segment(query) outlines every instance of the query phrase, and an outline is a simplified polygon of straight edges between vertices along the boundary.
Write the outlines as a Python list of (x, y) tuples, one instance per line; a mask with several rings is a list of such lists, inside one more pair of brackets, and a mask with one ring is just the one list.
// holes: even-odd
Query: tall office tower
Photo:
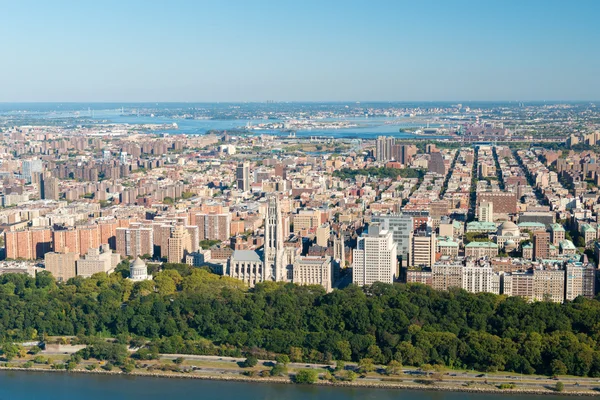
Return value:
[(387, 230), (383, 229), (379, 223), (371, 223), (367, 233), (358, 238), (357, 244), (357, 248), (353, 250), (353, 283), (361, 286), (373, 284), (375, 282), (393, 283), (394, 277), (398, 275), (397, 250), (397, 244), (394, 242), (392, 232)]
[(478, 214), (478, 220), (481, 222), (493, 222), (493, 203), (491, 202), (483, 202), (479, 205)]
[(60, 192), (59, 191), (58, 179), (47, 175), (41, 177), (40, 184), (40, 198), (47, 200), (58, 200)]
[(250, 190), (250, 170), (249, 163), (245, 162), (237, 164), (236, 174), (237, 186), (238, 190), (245, 192)]
[(135, 259), (139, 256), (148, 255), (152, 256), (154, 252), (153, 240), (153, 229), (149, 227), (140, 227), (120, 228), (116, 228), (116, 243), (117, 253), (124, 257), (130, 256)]
[(376, 152), (375, 156), (378, 161), (389, 161), (392, 157), (392, 153), (393, 147), (395, 143), (395, 139), (393, 137), (379, 136), (376, 141)]
[(167, 259), (169, 263), (180, 263), (184, 262), (187, 255), (192, 252), (192, 240), (188, 230), (182, 225), (178, 224), (172, 231), (168, 240), (168, 250)]
[(445, 175), (446, 172), (445, 167), (444, 160), (442, 154), (439, 152), (432, 152), (430, 155), (430, 160), (428, 166), (428, 171), (431, 172), (437, 173), (441, 175)]
[(28, 182), (32, 182), (32, 177), (37, 174), (43, 173), (43, 167), (42, 160), (36, 159), (31, 160), (24, 160), (22, 164), (22, 175)]
[(435, 262), (436, 235), (434, 233), (428, 234), (425, 232), (420, 232), (412, 237), (411, 266), (432, 266)]
[(230, 239), (230, 230), (231, 214), (227, 213), (200, 213), (195, 215), (195, 223), (199, 229), (199, 240), (217, 240), (224, 241)]
[(268, 200), (268, 202), (265, 219), (265, 231), (264, 258), (265, 280), (271, 280), (278, 281), (287, 280), (284, 264), (284, 260), (285, 252), (283, 244), (283, 229), (281, 209), (278, 199), (272, 195)]
[(549, 257), (550, 243), (550, 234), (546, 232), (535, 233), (533, 240), (533, 253), (535, 262), (536, 261), (550, 258)]
[(392, 232), (394, 241), (397, 245), (397, 252), (402, 258), (402, 266), (408, 266), (411, 249), (413, 232), (413, 217), (405, 214), (388, 214), (386, 215), (373, 215), (372, 222), (380, 223), (383, 229), (388, 230)]

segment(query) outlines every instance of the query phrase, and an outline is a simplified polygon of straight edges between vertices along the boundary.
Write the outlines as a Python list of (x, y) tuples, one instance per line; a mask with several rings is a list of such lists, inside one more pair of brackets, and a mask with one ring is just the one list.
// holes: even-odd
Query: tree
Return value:
[(244, 367), (249, 368), (255, 367), (258, 363), (258, 359), (254, 356), (253, 355), (249, 355), (244, 362)]
[(174, 359), (174, 363), (178, 365), (184, 364), (182, 363), (186, 360), (182, 357), (176, 357), (178, 358)]
[(568, 373), (567, 367), (563, 361), (556, 359), (555, 359), (551, 362), (550, 366), (551, 370), (551, 374), (554, 376), (558, 376), (565, 375)]
[(350, 370), (347, 370), (345, 374), (345, 378), (347, 381), (352, 382), (357, 379), (357, 375), (354, 371)]
[(301, 348), (295, 347), (291, 347), (290, 350), (290, 359), (295, 362), (302, 362), (303, 358), (303, 351)]
[(19, 355), (19, 351), (20, 349), (18, 345), (11, 343), (6, 343), (1, 346), (0, 352), (3, 356), (6, 361), (10, 361), (12, 360)]
[(288, 372), (287, 369), (284, 364), (278, 363), (274, 365), (271, 370), (270, 373), (271, 376), (283, 376), (287, 375)]
[(290, 361), (290, 360), (289, 356), (284, 354), (279, 354), (281, 355), (277, 355), (275, 359), (278, 364), (280, 364), (287, 365)]
[(395, 360), (393, 360), (388, 363), (386, 370), (387, 375), (398, 375), (402, 373), (402, 365), (399, 361)]
[(556, 383), (555, 387), (555, 391), (560, 392), (564, 391), (564, 383), (559, 381), (559, 382)]
[(295, 382), (301, 384), (314, 384), (318, 379), (318, 373), (316, 370), (308, 369), (302, 369), (297, 372), (297, 373), (295, 377)]
[(366, 373), (374, 371), (375, 367), (372, 359), (368, 358), (364, 358), (364, 359), (359, 360), (358, 365), (359, 371), (362, 373)]

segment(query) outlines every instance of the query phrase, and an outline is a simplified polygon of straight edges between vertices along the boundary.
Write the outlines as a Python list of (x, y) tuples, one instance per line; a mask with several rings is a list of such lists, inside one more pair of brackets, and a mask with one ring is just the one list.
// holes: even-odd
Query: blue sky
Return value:
[(411, 1), (260, 0), (252, 1), (166, 1), (102, 0), (56, 1), (0, 0), (0, 101), (227, 101), (466, 100), (600, 100), (600, 0), (555, 1), (551, 0)]

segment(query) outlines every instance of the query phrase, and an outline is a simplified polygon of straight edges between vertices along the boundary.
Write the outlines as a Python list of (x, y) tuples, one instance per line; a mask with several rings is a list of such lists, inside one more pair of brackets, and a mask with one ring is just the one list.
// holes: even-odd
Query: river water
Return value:
[(191, 379), (157, 378), (114, 375), (29, 372), (13, 371), (0, 371), (0, 400), (139, 400), (191, 399), (216, 400), (305, 400), (309, 399), (320, 400), (389, 400), (393, 399), (412, 400), (477, 400), (481, 399), (492, 400), (510, 399), (519, 400), (558, 400), (561, 396), (537, 396), (509, 394), (498, 395), (390, 389), (353, 388), (313, 386), (303, 385), (232, 382)]

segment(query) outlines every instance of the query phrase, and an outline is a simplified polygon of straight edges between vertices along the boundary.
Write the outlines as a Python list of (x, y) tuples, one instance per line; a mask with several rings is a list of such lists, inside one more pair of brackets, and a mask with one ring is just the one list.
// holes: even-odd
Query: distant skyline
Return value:
[(511, 0), (501, 1), (232, 1), (222, 2), (206, 1), (17, 1), (0, 0), (0, 38), (0, 102), (156, 102), (365, 101), (600, 101), (600, 26), (596, 20), (600, 12), (600, 1)]

